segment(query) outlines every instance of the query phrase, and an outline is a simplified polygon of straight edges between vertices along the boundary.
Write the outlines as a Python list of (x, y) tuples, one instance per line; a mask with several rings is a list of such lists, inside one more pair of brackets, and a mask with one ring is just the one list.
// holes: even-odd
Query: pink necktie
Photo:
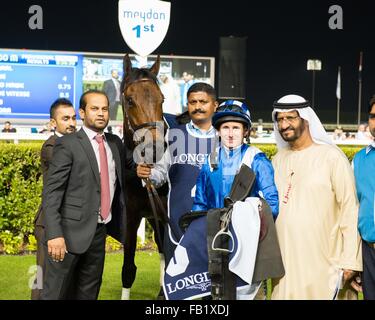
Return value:
[(110, 207), (110, 193), (109, 180), (108, 165), (107, 156), (103, 140), (103, 136), (99, 134), (95, 136), (95, 139), (99, 145), (100, 168), (101, 193), (101, 216), (105, 221), (109, 215)]

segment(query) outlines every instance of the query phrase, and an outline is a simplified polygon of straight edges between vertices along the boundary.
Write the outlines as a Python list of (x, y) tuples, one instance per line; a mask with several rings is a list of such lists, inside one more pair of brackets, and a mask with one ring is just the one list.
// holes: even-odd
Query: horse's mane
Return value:
[(123, 92), (125, 87), (125, 84), (129, 84), (138, 80), (143, 79), (149, 79), (153, 80), (157, 85), (158, 83), (157, 76), (148, 69), (146, 68), (132, 68), (132, 71), (123, 78), (121, 85), (121, 92)]

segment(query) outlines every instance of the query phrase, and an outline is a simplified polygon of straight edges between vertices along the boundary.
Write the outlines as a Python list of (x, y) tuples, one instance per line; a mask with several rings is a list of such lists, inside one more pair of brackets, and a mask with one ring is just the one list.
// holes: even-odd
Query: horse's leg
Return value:
[(160, 262), (160, 274), (159, 278), (160, 288), (158, 296), (158, 300), (164, 298), (163, 287), (165, 268), (165, 259), (164, 252), (163, 243), (160, 243), (159, 238), (162, 242), (167, 231), (163, 225), (159, 222), (160, 234), (160, 236), (157, 235), (158, 230), (157, 232), (156, 224), (154, 219), (148, 219), (148, 220), (154, 231), (154, 238), (155, 242), (157, 245), (159, 254)]
[(122, 269), (122, 300), (129, 300), (130, 296), (130, 289), (134, 282), (136, 275), (137, 268), (135, 264), (135, 256), (137, 240), (137, 231), (139, 227), (142, 216), (141, 218), (135, 210), (128, 209), (127, 213), (127, 230), (125, 242), (124, 247), (124, 257)]

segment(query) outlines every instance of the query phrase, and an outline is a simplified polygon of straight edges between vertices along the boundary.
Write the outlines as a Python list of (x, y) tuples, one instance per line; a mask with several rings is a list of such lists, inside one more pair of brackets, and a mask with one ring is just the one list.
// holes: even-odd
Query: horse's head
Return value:
[(124, 74), (125, 76), (122, 82), (121, 88), (122, 92), (122, 103), (124, 115), (124, 129), (125, 138), (130, 137), (137, 144), (148, 138), (152, 138), (153, 145), (163, 145), (164, 139), (163, 113), (162, 106), (164, 98), (158, 84), (157, 77), (160, 65), (160, 59), (159, 55), (151, 68), (133, 68), (128, 54), (125, 54), (123, 62)]

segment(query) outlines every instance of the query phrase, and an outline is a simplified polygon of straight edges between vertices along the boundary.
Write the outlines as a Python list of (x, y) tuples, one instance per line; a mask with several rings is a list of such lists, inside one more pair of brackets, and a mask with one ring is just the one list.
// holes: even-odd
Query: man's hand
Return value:
[(344, 269), (343, 277), (345, 282), (348, 281), (350, 281), (350, 285), (358, 292), (362, 292), (361, 279), (357, 271), (350, 270), (348, 269)]
[(361, 276), (359, 275), (358, 275), (354, 277), (350, 284), (351, 284), (352, 288), (353, 288), (358, 292), (363, 292), (361, 280)]
[(58, 237), (60, 238), (55, 238), (50, 240), (47, 242), (48, 248), (48, 253), (51, 257), (53, 261), (57, 262), (65, 260), (64, 259), (66, 251), (67, 253), (66, 248), (65, 241), (63, 237)]
[(347, 269), (343, 269), (343, 278), (345, 282), (351, 279), (357, 272), (352, 270)]
[(138, 178), (144, 179), (149, 178), (151, 174), (151, 168), (154, 166), (150, 165), (144, 164), (141, 164), (137, 165), (137, 170), (136, 170)]

